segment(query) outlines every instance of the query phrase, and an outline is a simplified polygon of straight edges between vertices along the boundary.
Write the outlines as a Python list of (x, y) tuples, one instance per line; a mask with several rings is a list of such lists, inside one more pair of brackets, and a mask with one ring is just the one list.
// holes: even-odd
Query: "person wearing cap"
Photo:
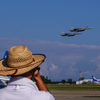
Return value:
[[(7, 87), (4, 88), (0, 90), (0, 100), (55, 100), (55, 99), (46, 86), (40, 76), (39, 71), (39, 66), (45, 59), (45, 55), (41, 54), (32, 54), (32, 52), (26, 47), (28, 46), (15, 46), (11, 48), (10, 49), (8, 53), (7, 58), (0, 60), (0, 75), (9, 76), (11, 76), (11, 80), (8, 83)], [(33, 77), (34, 78), (36, 82), (34, 82), (30, 79)]]

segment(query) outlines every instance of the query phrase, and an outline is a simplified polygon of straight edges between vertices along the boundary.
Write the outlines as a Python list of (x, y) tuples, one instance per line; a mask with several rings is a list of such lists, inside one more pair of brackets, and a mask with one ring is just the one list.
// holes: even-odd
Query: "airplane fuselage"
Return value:
[(64, 34), (61, 35), (63, 36), (74, 36), (75, 34), (68, 33), (64, 33)]
[(84, 29), (86, 28), (81, 28), (79, 29), (74, 29), (69, 31), (73, 32), (75, 31), (78, 32), (86, 30)]
[(75, 36), (77, 34), (82, 34), (77, 32), (75, 33), (62, 33), (61, 36)]
[(75, 28), (74, 30), (73, 26), (70, 31), (73, 32), (75, 31), (78, 32), (84, 31), (88, 29), (93, 29), (91, 27), (79, 28)]

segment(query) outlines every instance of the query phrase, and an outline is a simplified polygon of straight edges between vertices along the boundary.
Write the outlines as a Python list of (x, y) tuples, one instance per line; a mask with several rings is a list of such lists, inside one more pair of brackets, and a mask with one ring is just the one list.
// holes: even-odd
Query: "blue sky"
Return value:
[[(47, 57), (46, 56), (46, 60), (41, 66), (41, 74), (47, 76), (53, 80), (58, 80), (71, 78), (74, 80), (78, 80), (79, 78), (79, 73), (80, 69), (82, 72), (82, 76), (86, 78), (91, 78), (92, 75), (94, 75), (98, 78), (99, 78), (100, 66), (99, 59), (100, 61), (100, 38), (99, 40), (100, 35), (99, 31), (100, 21), (100, 5), (99, 7), (100, 1), (98, 0), (46, 0), (1, 0), (0, 3), (0, 48), (1, 46), (0, 52), (1, 59), (2, 57), (5, 51), (5, 50), (9, 50), (9, 48), (15, 45), (27, 45), (32, 52), (35, 53), (44, 53)], [(76, 28), (79, 28), (88, 26), (94, 28), (90, 30), (85, 30), (82, 35), (77, 35), (73, 37), (62, 37), (61, 34), (62, 31), (70, 33), (70, 26), (72, 26)]]

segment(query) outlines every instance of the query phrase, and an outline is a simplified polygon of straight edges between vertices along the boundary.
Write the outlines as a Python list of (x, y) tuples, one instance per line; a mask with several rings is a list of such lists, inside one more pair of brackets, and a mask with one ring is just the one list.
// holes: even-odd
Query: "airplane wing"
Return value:
[(77, 33), (79, 32), (75, 33), (76, 34), (83, 34), (81, 33)]
[(9, 81), (11, 77), (9, 76), (4, 76), (0, 75), (0, 80)]

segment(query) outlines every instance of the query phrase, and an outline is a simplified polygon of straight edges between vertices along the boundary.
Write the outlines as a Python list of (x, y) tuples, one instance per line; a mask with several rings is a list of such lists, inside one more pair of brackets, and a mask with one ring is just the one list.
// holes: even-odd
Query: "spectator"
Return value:
[[(39, 54), (31, 54), (33, 53), (29, 50), (28, 50), (27, 46), (15, 46), (11, 48), (10, 49), (8, 53), (7, 58), (0, 60), (0, 75), (9, 76), (11, 76), (11, 79), (8, 84), (5, 88), (0, 90), (0, 100), (55, 100), (53, 96), (48, 89), (42, 80), (40, 76), (39, 71), (40, 67), (39, 66), (45, 59), (45, 55)], [(32, 76), (35, 79), (36, 83), (31, 80)]]

